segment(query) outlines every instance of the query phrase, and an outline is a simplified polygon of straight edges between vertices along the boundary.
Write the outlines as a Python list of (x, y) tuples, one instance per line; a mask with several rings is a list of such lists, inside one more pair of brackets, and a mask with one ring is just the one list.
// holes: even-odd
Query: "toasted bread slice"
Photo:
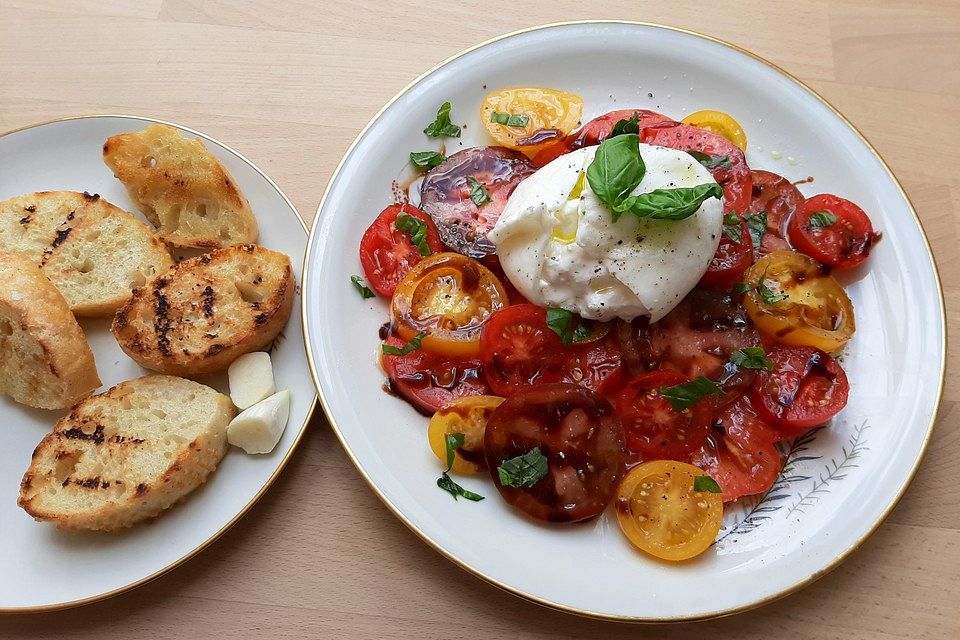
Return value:
[(223, 457), (227, 448), (226, 429), (235, 412), (229, 398), (208, 387), (189, 380), (169, 376), (151, 375), (119, 384), (103, 394), (90, 397), (73, 408), (38, 445), (22, 481), (18, 504), (36, 519), (54, 522), (60, 529), (111, 531), (157, 516), (204, 482)]
[(149, 227), (130, 214), (94, 194), (65, 191), (30, 193), (0, 202), (0, 251), (20, 251), (28, 254), (61, 291), (75, 314), (81, 316), (110, 316), (130, 298), (133, 289), (143, 285), (158, 274), (166, 271), (174, 263), (168, 249)]
[(103, 146), (104, 161), (127, 188), (131, 198), (158, 229), (160, 236), (167, 242), (178, 247), (213, 248), (256, 242), (259, 229), (248, 202), (226, 169), (199, 139), (187, 139), (175, 128), (160, 124), (154, 124), (141, 131), (113, 136)]
[(26, 253), (0, 253), (0, 394), (6, 394), (19, 403), (38, 408), (56, 409), (69, 407), (100, 386), (93, 355), (82, 331), (63, 296)]
[(240, 245), (217, 250), (182, 262), (146, 286), (136, 290), (129, 302), (116, 313), (111, 329), (123, 350), (143, 367), (172, 375), (191, 376), (224, 370), (241, 354), (261, 350), (272, 342), (289, 319), (295, 293), (295, 283), (290, 261), (286, 255), (255, 245)]

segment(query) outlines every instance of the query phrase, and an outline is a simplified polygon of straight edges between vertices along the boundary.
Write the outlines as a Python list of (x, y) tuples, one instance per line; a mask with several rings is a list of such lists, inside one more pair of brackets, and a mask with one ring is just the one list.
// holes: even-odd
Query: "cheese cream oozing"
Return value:
[[(596, 155), (596, 146), (580, 149), (557, 158), (520, 183), (511, 196), (493, 230), (487, 236), (496, 244), (502, 268), (511, 282), (529, 300), (541, 306), (563, 308), (593, 320), (632, 319), (646, 315), (653, 323), (671, 311), (702, 278), (718, 246), (722, 230), (722, 200), (707, 198), (696, 214), (680, 221), (641, 219), (627, 212), (614, 222), (611, 212), (592, 191), (587, 180), (578, 180)], [(640, 144), (640, 153), (646, 167), (645, 176), (631, 195), (662, 189), (689, 187), (715, 182), (709, 172), (689, 154), (669, 148)]]

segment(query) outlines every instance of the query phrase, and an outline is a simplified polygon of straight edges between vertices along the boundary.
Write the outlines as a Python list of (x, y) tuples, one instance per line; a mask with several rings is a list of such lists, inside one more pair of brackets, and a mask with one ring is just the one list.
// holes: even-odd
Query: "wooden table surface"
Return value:
[[(607, 17), (659, 22), (704, 32), (743, 46), (793, 72), (827, 98), (863, 130), (899, 176), (923, 220), (941, 269), (951, 329), (956, 330), (960, 275), (960, 177), (956, 157), (960, 142), (960, 5), (956, 0), (810, 0), (693, 3), (561, 0), (498, 4), (489, 0), (372, 2), (125, 0), (0, 0), (0, 131), (63, 116), (92, 113), (140, 114), (175, 121), (205, 132), (232, 145), (272, 175), (306, 218), (312, 218), (329, 176), (352, 139), (379, 107), (419, 73), (463, 48), (510, 30), (554, 21)], [(930, 451), (905, 498), (879, 530), (837, 570), (799, 593), (750, 613), (698, 624), (638, 627), (577, 618), (533, 605), (502, 592), (463, 572), (417, 539), (368, 490), (319, 415), (278, 483), (235, 527), (194, 560), (145, 586), (105, 602), (63, 612), (0, 618), (0, 637), (72, 636), (89, 638), (178, 637), (482, 638), (692, 638), (730, 635), (739, 638), (960, 638), (960, 397), (955, 356), (951, 354), (944, 400)]]

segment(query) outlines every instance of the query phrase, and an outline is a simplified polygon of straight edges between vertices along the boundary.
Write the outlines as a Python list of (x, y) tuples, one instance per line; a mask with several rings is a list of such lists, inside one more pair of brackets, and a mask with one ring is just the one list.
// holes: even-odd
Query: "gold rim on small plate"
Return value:
[[(162, 576), (192, 559), (208, 547), (241, 519), (259, 500), (275, 482), (289, 462), (303, 437), (318, 405), (318, 401), (315, 396), (305, 419), (288, 451), (275, 470), (249, 502), (229, 521), (203, 542), (174, 562), (138, 580), (104, 593), (58, 604), (15, 608), (0, 608), (0, 615), (9, 615), (39, 613), (63, 610), (99, 602), (132, 590)], [(173, 122), (149, 117), (124, 114), (89, 114), (57, 118), (20, 127), (0, 134), (0, 139), (19, 132), (65, 121), (106, 118), (119, 118), (168, 125), (217, 145), (239, 158), (264, 178), (294, 212), (304, 232), (308, 231), (307, 225), (301, 214), (279, 186), (254, 163), (236, 150), (213, 137), (191, 128)], [(301, 307), (305, 298), (301, 294)]]
[(464, 570), (507, 592), (539, 605), (584, 617), (612, 621), (641, 623), (689, 622), (723, 617), (757, 608), (792, 594), (827, 574), (861, 546), (886, 518), (900, 500), (913, 479), (930, 442), (942, 398), (945, 377), (946, 355), (946, 319), (943, 292), (939, 274), (926, 233), (913, 205), (899, 181), (871, 143), (842, 113), (810, 87), (777, 65), (739, 46), (720, 39), (687, 29), (648, 22), (621, 20), (575, 20), (552, 23), (521, 29), (494, 37), (463, 50), (429, 69), (404, 87), (381, 107), (362, 129), (345, 152), (328, 182), (311, 226), (304, 264), (303, 281), (307, 281), (310, 266), (309, 257), (324, 204), (346, 161), (370, 128), (390, 106), (423, 80), (455, 60), (487, 45), (531, 32), (569, 26), (597, 24), (626, 25), (657, 28), (693, 36), (737, 51), (773, 69), (802, 88), (829, 109), (857, 135), (879, 162), (903, 197), (919, 229), (933, 272), (940, 306), (941, 346), (941, 363), (935, 405), (923, 442), (909, 474), (893, 499), (868, 530), (829, 564), (786, 589), (743, 606), (688, 616), (658, 617), (640, 617), (606, 614), (577, 608), (548, 600), (518, 589), (489, 576), (450, 553), (420, 529), (380, 491), (365, 471), (346, 441), (323, 394), (310, 344), (307, 317), (306, 291), (301, 305), (304, 340), (308, 363), (321, 406), (328, 422), (351, 461), (374, 493), (398, 519), (433, 549)]

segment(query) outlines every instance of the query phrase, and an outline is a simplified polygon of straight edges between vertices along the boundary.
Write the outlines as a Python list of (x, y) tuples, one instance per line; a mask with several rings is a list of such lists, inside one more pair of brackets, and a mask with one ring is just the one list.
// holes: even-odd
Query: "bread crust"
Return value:
[(37, 408), (56, 409), (69, 407), (100, 386), (93, 354), (82, 330), (62, 295), (26, 253), (0, 253), (0, 392), (10, 395), (17, 402)]

